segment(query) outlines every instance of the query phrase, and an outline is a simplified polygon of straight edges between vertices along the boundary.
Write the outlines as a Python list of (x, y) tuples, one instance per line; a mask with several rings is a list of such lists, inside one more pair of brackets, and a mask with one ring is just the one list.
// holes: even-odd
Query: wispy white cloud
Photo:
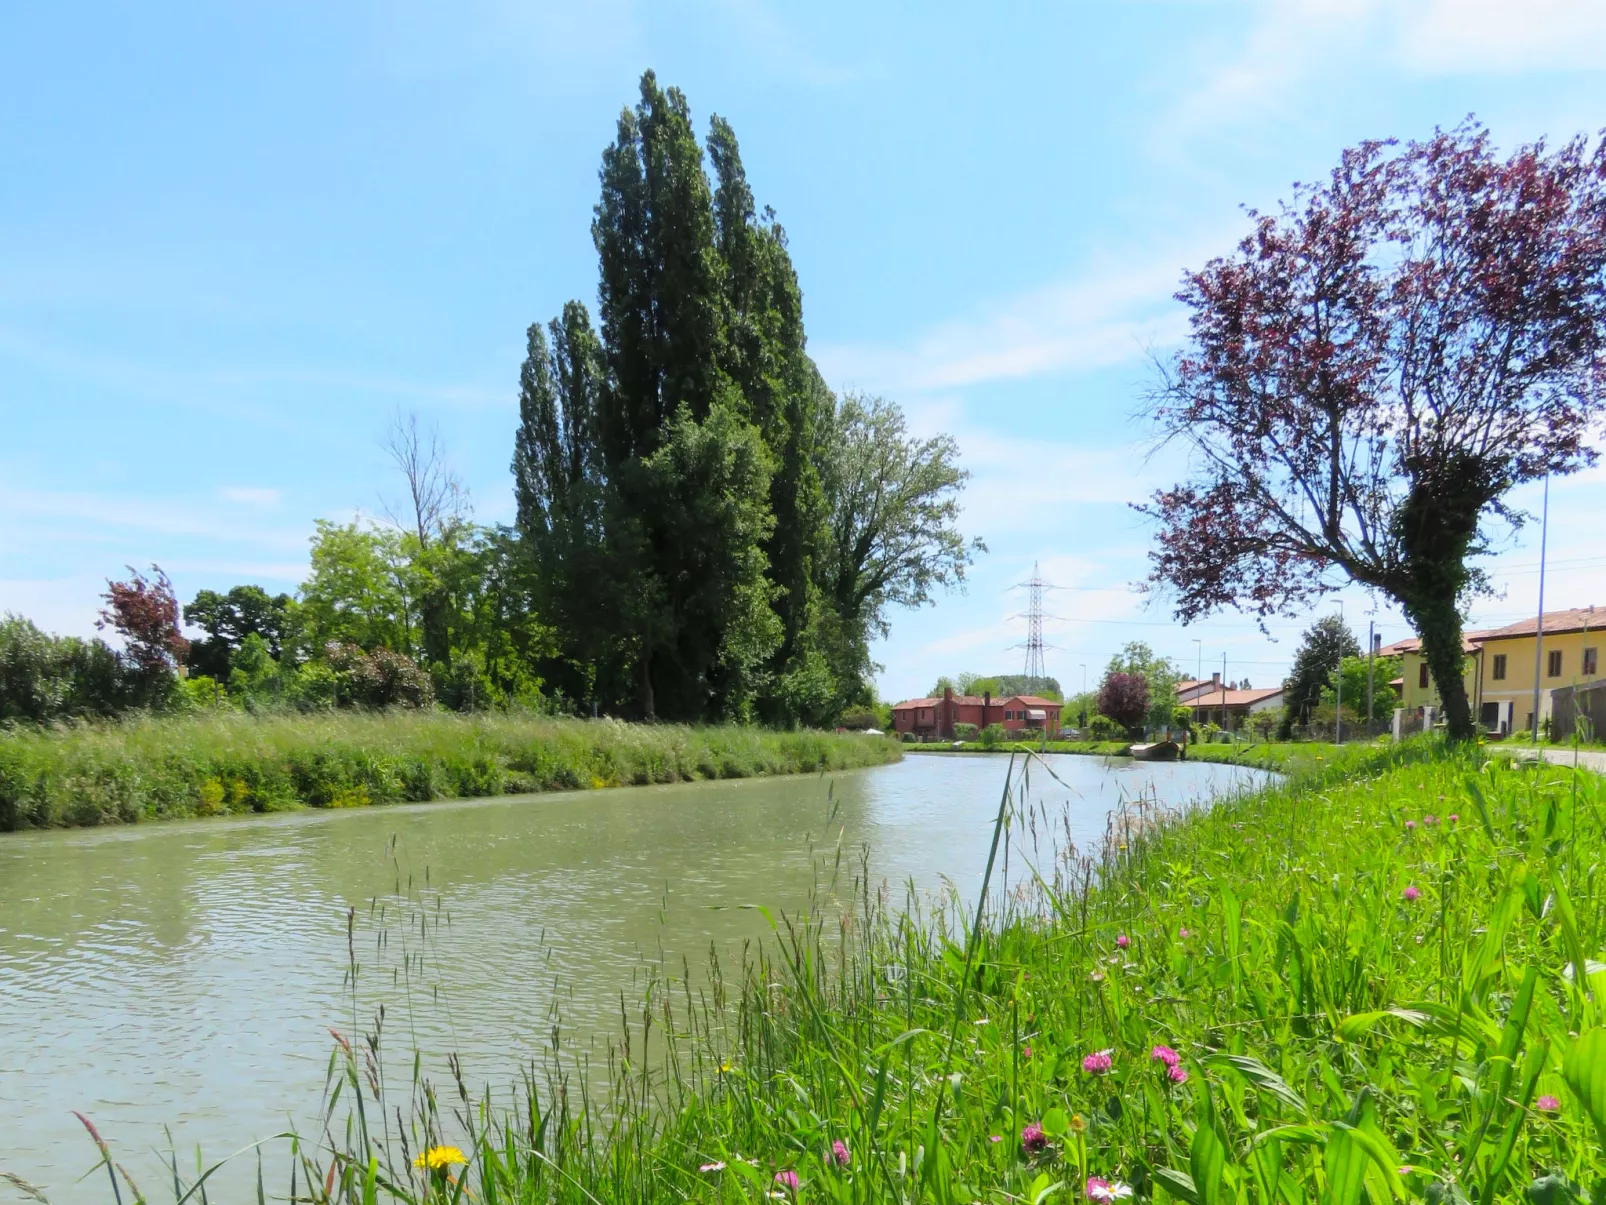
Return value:
[(258, 507), (275, 507), (280, 501), (280, 491), (273, 488), (237, 486), (221, 488), (220, 495), (228, 501)]
[(1254, 121), (1269, 114), (1292, 115), (1308, 112), (1308, 96), (1338, 76), (1353, 78), (1358, 70), (1387, 72), (1405, 78), (1573, 70), (1602, 71), (1606, 62), (1606, 7), (1597, 0), (1251, 0), (1247, 4), (1227, 6), (1247, 15), (1248, 26), (1236, 35), (1198, 48), (1199, 82), (1162, 115), (1157, 127), (1165, 141)]
[(1395, 20), (1394, 58), (1407, 70), (1447, 74), (1571, 69), (1597, 71), (1606, 70), (1606, 7), (1597, 0), (1410, 0), (1382, 5)]
[(15, 536), (26, 530), (56, 538), (64, 531), (126, 543), (126, 533), (135, 532), (165, 537), (197, 537), (285, 550), (305, 548), (306, 532), (244, 524), (235, 516), (225, 517), (196, 500), (152, 498), (148, 496), (70, 491), (50, 491), (0, 487), (0, 511), (28, 522), (16, 525)]
[[(268, 367), (247, 364), (216, 368), (189, 369), (107, 355), (13, 326), (0, 326), (0, 358), (11, 358), (69, 380), (88, 383), (99, 388), (231, 419), (246, 418), (264, 428), (312, 436), (323, 429), (294, 419), (282, 396), (285, 391), (311, 390), (323, 394), (351, 394), (392, 401), (396, 405), (434, 406), (465, 410), (513, 410), (517, 400), (514, 388), (471, 382), (410, 380), (403, 376), (333, 368), (311, 368), (288, 363)], [(273, 400), (254, 400), (267, 395)]]
[(1115, 262), (1100, 262), (1075, 278), (1037, 288), (972, 317), (945, 321), (906, 345), (824, 344), (814, 350), (826, 377), (841, 386), (899, 393), (955, 390), (991, 381), (1015, 380), (1050, 373), (1104, 368), (1136, 360), (1150, 348), (1172, 345), (1185, 332), (1185, 316), (1170, 298), (1192, 253), (1176, 248)]
[(837, 87), (852, 80), (861, 72), (861, 68), (826, 58), (810, 45), (808, 37), (783, 16), (779, 6), (766, 0), (714, 0), (714, 6), (747, 44), (756, 59), (763, 63), (767, 72), (774, 73), (817, 87)]

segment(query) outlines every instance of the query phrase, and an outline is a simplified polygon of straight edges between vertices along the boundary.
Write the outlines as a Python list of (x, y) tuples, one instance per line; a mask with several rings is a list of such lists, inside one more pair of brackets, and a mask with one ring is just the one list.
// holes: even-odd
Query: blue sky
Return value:
[[(600, 153), (645, 66), (686, 91), (700, 126), (716, 111), (734, 123), (756, 193), (785, 223), (803, 287), (811, 349), (831, 384), (897, 398), (918, 430), (953, 432), (973, 473), (965, 527), (990, 545), (964, 592), (895, 619), (879, 685), (892, 699), (922, 692), (938, 673), (1019, 669), (1023, 581), (1037, 560), (1052, 581), (1049, 668), (1073, 689), (1127, 639), (1267, 684), (1282, 676), (1302, 624), (1276, 625), (1272, 641), (1230, 614), (1182, 631), (1134, 595), (1150, 533), (1126, 505), (1162, 484), (1175, 465), (1147, 459), (1136, 410), (1153, 354), (1167, 354), (1183, 327), (1172, 294), (1181, 271), (1229, 248), (1244, 228), (1240, 204), (1268, 207), (1364, 136), (1423, 136), (1474, 111), (1505, 145), (1606, 127), (1606, 7), (1593, 0), (1248, 0), (1020, 5), (850, 4), (419, 3), (6, 6), (0, 10), (0, 571), (0, 603), (60, 632), (90, 632), (103, 581), (128, 563), (166, 567), (182, 597), (248, 580), (287, 590), (302, 578), (313, 519), (374, 512), (390, 481), (377, 439), (398, 407), (438, 423), (482, 521), (511, 518), (509, 459), (525, 326), (596, 290), (589, 225)], [(1553, 489), (1548, 602), (1606, 605), (1606, 470)], [(1479, 605), (1474, 622), (1507, 622), (1531, 611), (1537, 586), (1537, 525), (1493, 563), (1505, 596)], [(1371, 600), (1351, 592), (1344, 610), (1363, 630)], [(1377, 607), (1385, 640), (1408, 634), (1396, 615)]]

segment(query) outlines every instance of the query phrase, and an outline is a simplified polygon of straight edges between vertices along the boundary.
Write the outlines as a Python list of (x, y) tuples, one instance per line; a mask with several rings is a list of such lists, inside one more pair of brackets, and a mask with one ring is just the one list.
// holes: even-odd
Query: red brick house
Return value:
[(1036, 696), (1013, 696), (993, 699), (989, 693), (979, 697), (955, 695), (951, 689), (946, 689), (942, 697), (915, 699), (902, 702), (892, 708), (893, 728), (899, 734), (912, 733), (921, 739), (953, 739), (956, 725), (971, 724), (979, 730), (993, 724), (1001, 725), (1009, 733), (1036, 732), (1045, 729), (1052, 733), (1058, 732), (1062, 704)]

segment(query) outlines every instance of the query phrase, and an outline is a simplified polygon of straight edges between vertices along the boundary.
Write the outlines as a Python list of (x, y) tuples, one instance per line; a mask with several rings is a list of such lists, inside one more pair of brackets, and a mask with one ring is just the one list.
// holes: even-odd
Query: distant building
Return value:
[[(1533, 729), (1534, 713), (1536, 619), (1530, 618), (1504, 627), (1465, 632), (1463, 637), (1464, 681), (1475, 720), (1490, 732), (1508, 733)], [(1602, 679), (1600, 649), (1606, 642), (1606, 605), (1545, 612), (1539, 650), (1540, 721), (1552, 714), (1553, 692), (1566, 688), (1569, 702), (1574, 696), (1594, 693), (1580, 690)], [(1413, 638), (1384, 647), (1382, 654), (1402, 656), (1401, 703), (1409, 713), (1443, 706), (1417, 639)], [(1589, 704), (1580, 696), (1580, 709), (1589, 714)]]
[(1182, 699), (1179, 687), (1179, 702), (1193, 711), (1194, 723), (1200, 725), (1212, 723), (1223, 729), (1236, 730), (1240, 728), (1252, 713), (1264, 711), (1280, 711), (1285, 703), (1282, 687), (1258, 689), (1223, 689), (1217, 674), (1213, 682), (1187, 684), (1205, 687)]
[(956, 725), (973, 724), (978, 731), (996, 723), (1010, 733), (1058, 732), (1062, 704), (1038, 696), (1016, 695), (994, 699), (989, 692), (980, 697), (957, 695), (951, 689), (945, 689), (943, 696), (908, 700), (893, 706), (892, 711), (893, 729), (901, 735), (911, 733), (921, 739), (954, 740)]

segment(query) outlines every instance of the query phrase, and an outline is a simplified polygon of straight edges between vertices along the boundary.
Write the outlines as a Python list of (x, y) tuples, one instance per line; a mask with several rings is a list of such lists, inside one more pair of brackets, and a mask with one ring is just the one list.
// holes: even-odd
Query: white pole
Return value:
[(1544, 593), (1545, 564), (1548, 528), (1548, 473), (1545, 479), (1542, 511), (1541, 552), (1536, 630), (1535, 677), (1533, 697), (1532, 735), (1535, 743), (1539, 743), (1540, 729), (1540, 715)]
[[(1338, 647), (1339, 659), (1335, 677), (1335, 744), (1342, 745), (1342, 645), (1341, 640)], [(1342, 631), (1343, 602), (1339, 599), (1339, 615)]]

